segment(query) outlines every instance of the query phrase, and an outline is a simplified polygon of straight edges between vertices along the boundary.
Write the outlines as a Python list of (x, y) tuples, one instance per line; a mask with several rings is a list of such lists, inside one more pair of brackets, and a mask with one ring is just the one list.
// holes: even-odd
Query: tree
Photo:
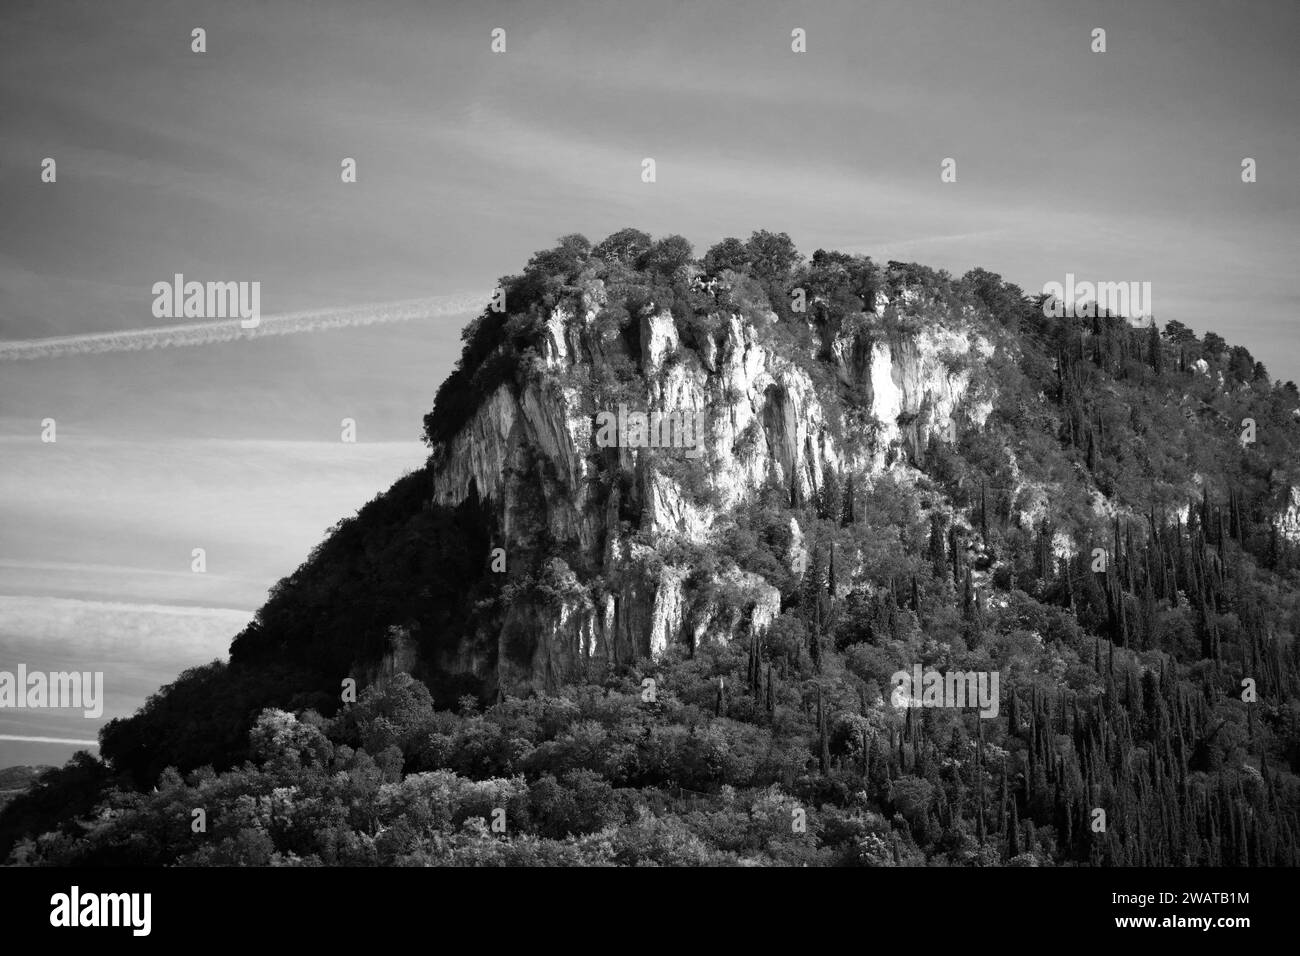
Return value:
[(671, 277), (677, 268), (691, 261), (693, 253), (693, 248), (690, 242), (680, 235), (670, 235), (653, 243), (642, 257), (639, 266), (645, 270), (655, 272)]
[(749, 256), (745, 243), (735, 237), (728, 237), (716, 244), (707, 251), (702, 262), (705, 272), (711, 275), (715, 275), (727, 270), (738, 272), (746, 271), (749, 265)]
[(597, 245), (592, 252), (596, 257), (612, 263), (618, 262), (628, 266), (635, 266), (643, 255), (650, 249), (652, 243), (649, 234), (637, 229), (628, 227), (614, 233)]
[(1194, 332), (1182, 323), (1176, 320), (1172, 320), (1166, 323), (1162, 333), (1170, 342), (1180, 346), (1194, 344), (1197, 340)]
[(1250, 352), (1244, 346), (1232, 346), (1229, 352), (1228, 374), (1240, 381), (1249, 381), (1253, 379), (1255, 374), (1255, 361)]
[(1158, 327), (1153, 318), (1149, 330), (1149, 347), (1151, 364), (1156, 375), (1162, 374), (1164, 366), (1163, 361), (1163, 350)]
[(856, 522), (855, 499), (855, 490), (853, 473), (849, 472), (846, 478), (842, 505), (840, 511), (840, 520), (842, 525), (846, 526)]
[(1203, 339), (1203, 352), (1207, 357), (1216, 358), (1226, 350), (1227, 344), (1225, 340), (1215, 332), (1207, 331)]
[(820, 249), (814, 253), (806, 271), (806, 284), (811, 295), (823, 300), (832, 315), (839, 317), (851, 312), (873, 311), (876, 285), (878, 281), (877, 269), (869, 257), (828, 251)]
[(787, 233), (772, 233), (766, 230), (755, 231), (745, 246), (747, 256), (756, 277), (763, 281), (778, 282), (785, 280), (790, 274), (801, 258), (793, 241)]
[(889, 798), (898, 812), (914, 825), (923, 820), (934, 798), (934, 787), (927, 779), (909, 775), (898, 778), (890, 785)]
[(333, 747), (319, 727), (300, 721), (295, 715), (276, 708), (267, 708), (260, 714), (250, 734), (251, 753), (255, 759), (266, 764), (268, 770), (289, 775), (307, 767), (326, 765), (333, 754)]
[(969, 288), (977, 300), (984, 305), (993, 316), (1013, 330), (1017, 328), (1018, 317), (1025, 301), (1023, 291), (1014, 284), (1005, 282), (1000, 275), (976, 267), (962, 277), (962, 283)]
[[(525, 271), (530, 278), (541, 280), (550, 277), (560, 277), (571, 278), (578, 272), (591, 254), (591, 246), (589, 240), (580, 234), (574, 233), (561, 237), (554, 248), (535, 253), (530, 259)], [(508, 302), (513, 311), (516, 304)]]

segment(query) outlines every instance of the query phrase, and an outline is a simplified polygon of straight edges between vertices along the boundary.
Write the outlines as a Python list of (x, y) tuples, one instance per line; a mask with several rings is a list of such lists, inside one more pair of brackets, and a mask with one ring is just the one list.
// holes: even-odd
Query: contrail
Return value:
[(98, 740), (90, 740), (35, 736), (27, 736), (0, 734), (0, 741), (46, 743), (74, 745), (81, 746), (93, 746), (98, 747)]
[(22, 340), (0, 341), (0, 361), (203, 345), (271, 335), (286, 335), (336, 328), (361, 326), (468, 313), (484, 308), (491, 294), (477, 295), (464, 294), (365, 305), (334, 309), (313, 310), (265, 316), (255, 329), (243, 329), (238, 318), (106, 332)]

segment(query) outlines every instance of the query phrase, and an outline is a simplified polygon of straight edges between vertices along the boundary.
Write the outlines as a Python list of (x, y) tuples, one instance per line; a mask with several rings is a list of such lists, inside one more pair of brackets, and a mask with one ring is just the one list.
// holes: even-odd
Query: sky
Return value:
[[(724, 236), (786, 230), (806, 254), (822, 246), (963, 272), (981, 265), (1034, 292), (1051, 280), (1150, 281), (1157, 321), (1176, 320), (1246, 346), (1279, 378), (1300, 380), (1295, 264), (1300, 256), (1297, 5), (1289, 2), (767, 2), (305, 2), (115, 3), (6, 0), (0, 21), (0, 671), (19, 659), (100, 662), (126, 713), (155, 676), (219, 656), (277, 579), (292, 571), (329, 528), (424, 459), (419, 422), (455, 359), (471, 303), (561, 234), (581, 232), (595, 241), (623, 226), (687, 236), (701, 253)], [(143, 350), (5, 359), (6, 342), (167, 326), (151, 312), (153, 284), (179, 273), (192, 280), (260, 281), (264, 315), (432, 298), (444, 304), (406, 321)], [(0, 721), (0, 764), (65, 759), (71, 748), (3, 740), (34, 731)], [(1257, 183), (1241, 182), (1242, 158), (1257, 161)], [(340, 441), (342, 418), (357, 421), (357, 442)], [(341, 182), (342, 159), (356, 159), (357, 183)], [(790, 51), (794, 28), (806, 30), (807, 53)], [(206, 29), (207, 52), (191, 51), (193, 28)], [(56, 159), (57, 181), (40, 181), (44, 158)], [(956, 160), (956, 182), (940, 182), (943, 159)], [(57, 442), (39, 440), (45, 418), (56, 420)], [(1106, 52), (1091, 52), (1093, 29), (1106, 29)], [(645, 157), (656, 160), (656, 182), (640, 179)], [(505, 30), (506, 52), (491, 52), (493, 29)], [(205, 548), (207, 572), (190, 569), (196, 547)]]

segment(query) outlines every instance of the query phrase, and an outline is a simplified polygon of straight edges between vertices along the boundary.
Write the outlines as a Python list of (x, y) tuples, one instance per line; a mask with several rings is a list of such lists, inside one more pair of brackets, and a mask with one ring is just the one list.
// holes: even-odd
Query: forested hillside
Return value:
[[(979, 268), (959, 278), (923, 266), (818, 250), (806, 261), (783, 233), (724, 240), (697, 259), (687, 240), (626, 229), (596, 244), (568, 235), (501, 283), (505, 309), (488, 308), (465, 330), (463, 356), (423, 423), (431, 459), (335, 528), (232, 643), (230, 660), (191, 670), (102, 734), (102, 762), (81, 755), (0, 811), (0, 855), (27, 864), (1147, 865), (1300, 865), (1300, 396), (1243, 348), (1160, 315), (1143, 325), (1109, 314), (1054, 317), (1051, 304)], [(708, 453), (698, 460), (673, 448), (599, 447), (591, 438), (593, 417), (620, 404), (709, 415)], [(995, 717), (965, 707), (895, 707), (892, 675), (915, 668), (997, 674), (1001, 693)]]

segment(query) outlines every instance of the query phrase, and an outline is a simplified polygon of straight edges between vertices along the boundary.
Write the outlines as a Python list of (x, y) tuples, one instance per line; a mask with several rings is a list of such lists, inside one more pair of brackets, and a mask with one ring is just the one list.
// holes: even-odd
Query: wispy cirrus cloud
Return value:
[(231, 639), (252, 619), (250, 611), (230, 608), (136, 603), (45, 596), (0, 594), (0, 648), (7, 660), (0, 663), (6, 667), (19, 642), (34, 653), (50, 656), (67, 654), (84, 655), (98, 660), (119, 658), (134, 659), (142, 654), (193, 663), (224, 656)]
[[(0, 527), (0, 592), (165, 604), (184, 604), (251, 609), (262, 603), (269, 585), (294, 569), (334, 522), (356, 511), (395, 479), (423, 463), (428, 451), (420, 442), (377, 442), (169, 439), (124, 440), (71, 433), (48, 445), (33, 437), (0, 437)], [(204, 548), (206, 571), (191, 571), (193, 548)]]

